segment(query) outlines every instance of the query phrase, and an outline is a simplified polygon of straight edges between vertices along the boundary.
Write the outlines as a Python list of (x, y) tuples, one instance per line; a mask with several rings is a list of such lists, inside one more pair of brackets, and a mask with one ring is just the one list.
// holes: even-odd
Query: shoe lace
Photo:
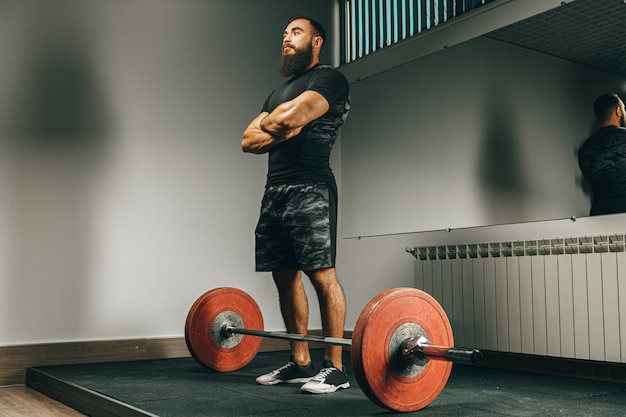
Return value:
[(336, 368), (332, 367), (330, 368), (325, 368), (321, 369), (318, 373), (313, 379), (314, 380), (318, 381), (322, 381), (328, 377)]
[(291, 361), (289, 361), (284, 365), (274, 371), (275, 372), (277, 373), (293, 366), (295, 366), (295, 363)]

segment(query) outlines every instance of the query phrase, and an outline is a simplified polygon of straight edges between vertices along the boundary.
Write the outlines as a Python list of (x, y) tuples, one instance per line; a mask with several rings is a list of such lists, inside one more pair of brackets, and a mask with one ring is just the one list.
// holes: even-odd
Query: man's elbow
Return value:
[(265, 153), (265, 152), (263, 148), (259, 146), (255, 146), (251, 143), (245, 140), (242, 140), (241, 147), (241, 148), (244, 153), (259, 154)]
[(241, 143), (241, 148), (244, 153), (254, 153), (254, 146), (255, 142), (253, 139), (253, 135), (252, 135), (246, 130), (242, 136)]
[(244, 138), (241, 143), (241, 148), (244, 153), (255, 153), (254, 150), (246, 140)]

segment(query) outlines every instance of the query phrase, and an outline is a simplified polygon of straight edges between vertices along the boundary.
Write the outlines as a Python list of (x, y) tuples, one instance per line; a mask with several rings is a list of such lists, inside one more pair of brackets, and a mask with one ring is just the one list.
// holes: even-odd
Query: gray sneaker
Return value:
[(262, 375), (256, 378), (256, 382), (262, 385), (275, 385), (281, 383), (306, 383), (316, 374), (311, 362), (306, 366), (297, 365), (291, 358), (289, 362), (281, 367), (270, 372)]
[(321, 371), (309, 381), (303, 385), (300, 389), (302, 392), (318, 394), (332, 393), (340, 389), (346, 389), (351, 387), (345, 372), (336, 368), (332, 362), (324, 359)]

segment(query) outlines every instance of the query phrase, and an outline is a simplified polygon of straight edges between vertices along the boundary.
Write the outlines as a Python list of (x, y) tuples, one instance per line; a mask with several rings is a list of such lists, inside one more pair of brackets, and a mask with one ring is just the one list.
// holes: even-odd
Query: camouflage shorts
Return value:
[(307, 271), (335, 266), (336, 250), (337, 200), (336, 192), (322, 184), (270, 186), (265, 190), (259, 220), (255, 231), (256, 243), (256, 271), (302, 270)]

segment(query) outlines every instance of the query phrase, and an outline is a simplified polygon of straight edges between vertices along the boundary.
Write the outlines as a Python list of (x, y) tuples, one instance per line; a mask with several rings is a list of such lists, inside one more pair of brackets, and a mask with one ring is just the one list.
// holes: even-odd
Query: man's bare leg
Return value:
[[(307, 296), (301, 278), (300, 271), (290, 270), (273, 272), (274, 281), (278, 290), (280, 307), (284, 322), (288, 333), (292, 333), (306, 335), (308, 331), (308, 323), (309, 309)], [(291, 353), (295, 363), (299, 365), (307, 365), (311, 360), (308, 342), (303, 342), (290, 340)]]
[[(330, 337), (343, 338), (346, 312), (346, 304), (344, 292), (337, 278), (335, 268), (326, 268), (307, 272), (316, 291), (319, 303), (322, 321), (323, 333), (324, 337)], [(331, 360), (336, 368), (343, 369), (342, 356), (342, 346), (326, 345), (325, 350), (324, 359)]]

